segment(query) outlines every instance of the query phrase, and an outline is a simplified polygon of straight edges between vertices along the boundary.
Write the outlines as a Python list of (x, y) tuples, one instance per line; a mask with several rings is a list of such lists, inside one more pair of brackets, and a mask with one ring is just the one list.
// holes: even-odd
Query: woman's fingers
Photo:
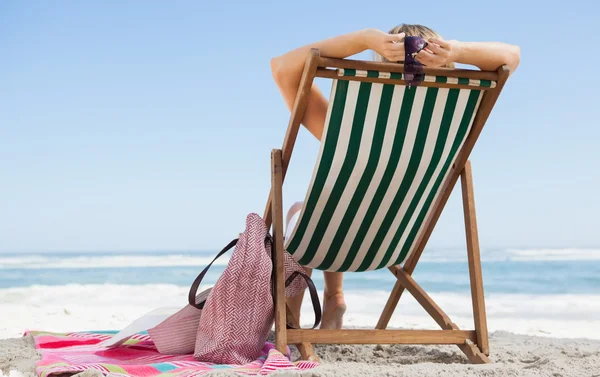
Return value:
[[(418, 61), (427, 66), (441, 66), (446, 64), (451, 52), (451, 45), (442, 39), (436, 38), (431, 38), (426, 48), (422, 50), (415, 56)], [(382, 54), (388, 61), (405, 61), (405, 54), (404, 43), (402, 43), (405, 37), (405, 33), (401, 33), (397, 34), (388, 34), (383, 37)]]
[(433, 43), (430, 43), (425, 50), (425, 51), (429, 51), (431, 53), (438, 55), (446, 56), (449, 55), (449, 51), (440, 46), (437, 45)]
[(425, 50), (422, 50), (416, 55), (416, 59), (423, 64), (427, 66), (432, 66), (441, 65), (441, 63), (442, 59), (441, 59), (436, 55), (432, 53)]
[(398, 61), (397, 57), (401, 56), (403, 61), (405, 52), (404, 48), (404, 44), (402, 43), (387, 43), (383, 52), (383, 56), (387, 59), (391, 61)]
[(441, 39), (437, 38), (432, 38), (428, 41), (431, 42), (433, 44), (437, 45), (444, 49), (448, 49), (450, 48), (450, 44), (447, 42)]
[(388, 34), (386, 38), (385, 37), (386, 42), (398, 43), (404, 40), (405, 34), (403, 31), (402, 33), (396, 34)]
[(423, 50), (421, 50), (416, 56), (417, 58), (428, 59), (434, 58), (436, 55), (432, 52), (425, 49)]
[(404, 48), (400, 48), (396, 49), (390, 49), (385, 52), (386, 55), (390, 56), (394, 56), (399, 55), (404, 56), (405, 52)]
[(403, 54), (394, 54), (392, 55), (386, 56), (386, 59), (392, 62), (404, 61), (405, 55)]

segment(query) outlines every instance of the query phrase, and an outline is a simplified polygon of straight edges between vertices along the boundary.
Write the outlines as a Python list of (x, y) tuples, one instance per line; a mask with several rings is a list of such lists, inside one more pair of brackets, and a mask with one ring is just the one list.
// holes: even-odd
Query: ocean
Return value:
[[(196, 276), (213, 257), (216, 252), (75, 252), (0, 253), (0, 338), (16, 336), (28, 329), (67, 331), (91, 329), (119, 329), (148, 311), (165, 306), (176, 308), (185, 305), (189, 286)], [(501, 330), (532, 335), (591, 338), (600, 339), (600, 249), (484, 249), (481, 254), (489, 327), (491, 331)], [(460, 327), (472, 328), (471, 303), (466, 254), (465, 249), (426, 249), (413, 276)], [(363, 273), (346, 273), (344, 283), (348, 308), (345, 325), (357, 327), (371, 327), (375, 325), (395, 280), (390, 272), (386, 269)], [(405, 293), (389, 325), (395, 327), (436, 329), (436, 325), (410, 296)], [(212, 268), (205, 278), (204, 288), (214, 284), (228, 262), (225, 255)], [(312, 278), (322, 292), (323, 274), (316, 270)], [(312, 320), (309, 308), (304, 306), (301, 322), (308, 324)]]

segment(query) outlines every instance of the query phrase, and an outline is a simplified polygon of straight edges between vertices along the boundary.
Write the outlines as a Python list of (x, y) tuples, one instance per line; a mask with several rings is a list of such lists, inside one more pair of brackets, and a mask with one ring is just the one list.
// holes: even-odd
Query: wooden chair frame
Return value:
[[(287, 344), (297, 344), (303, 359), (316, 358), (312, 343), (329, 344), (456, 344), (473, 363), (490, 363), (487, 326), (471, 167), (468, 158), (503, 87), (509, 75), (508, 66), (502, 66), (495, 72), (439, 68), (424, 68), (424, 74), (497, 81), (495, 88), (482, 88), (485, 92), (473, 122), (471, 130), (464, 143), (433, 207), (424, 224), (424, 230), (416, 241), (416, 247), (403, 266), (393, 266), (388, 269), (396, 276), (397, 280), (383, 311), (375, 330), (307, 330), (286, 328), (286, 315), (295, 325), (299, 324), (287, 307), (285, 299), (283, 250), (284, 246), (283, 229), (282, 186), (299, 128), (306, 109), (308, 96), (315, 77), (338, 78), (335, 68), (344, 68), (393, 72), (403, 72), (403, 64), (381, 63), (326, 58), (320, 57), (319, 50), (313, 49), (307, 58), (285, 137), (282, 149), (274, 149), (271, 154), (271, 168), (272, 184), (264, 215), (267, 226), (273, 225), (275, 272), (275, 332), (277, 349), (284, 353)], [(461, 178), (462, 194), (474, 321), (475, 330), (461, 330), (418, 284), (411, 276), (447, 201), (459, 177)], [(402, 294), (406, 288), (443, 330), (385, 330)], [(359, 77), (343, 77), (348, 80), (405, 84), (400, 80)], [(465, 85), (422, 82), (421, 86), (430, 86), (456, 88), (471, 88)]]

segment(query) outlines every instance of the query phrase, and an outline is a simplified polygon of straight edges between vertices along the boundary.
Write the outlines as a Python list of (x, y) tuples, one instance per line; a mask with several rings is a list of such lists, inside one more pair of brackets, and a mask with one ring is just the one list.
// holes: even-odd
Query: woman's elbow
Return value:
[(278, 57), (273, 57), (275, 58), (271, 58), (270, 62), (270, 66), (272, 75), (276, 82), (279, 74), (279, 68), (280, 66)]
[(281, 56), (277, 56), (279, 57), (275, 57), (270, 60), (270, 64), (272, 76), (275, 82), (279, 85), (281, 85), (287, 75), (285, 71), (285, 65), (283, 64)]
[(504, 64), (508, 65), (511, 75), (516, 70), (520, 63), (520, 47), (516, 45), (511, 45), (510, 51), (507, 55), (506, 63)]
[(295, 72), (293, 68), (285, 58), (281, 56), (272, 58), (270, 62), (271, 68), (272, 76), (275, 82), (280, 89), (294, 88), (295, 89), (297, 88), (299, 81)]

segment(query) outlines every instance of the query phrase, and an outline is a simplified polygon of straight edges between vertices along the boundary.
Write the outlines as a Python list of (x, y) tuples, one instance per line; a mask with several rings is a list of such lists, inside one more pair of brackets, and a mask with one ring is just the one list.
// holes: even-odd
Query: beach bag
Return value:
[[(159, 353), (173, 355), (178, 355), (193, 354), (194, 352), (199, 322), (203, 310), (189, 304), (163, 321), (155, 327), (148, 329), (148, 333), (155, 345)], [(203, 291), (195, 297), (195, 303), (199, 305), (205, 302), (212, 289), (210, 288)]]
[[(272, 247), (272, 239), (263, 220), (259, 215), (252, 213), (247, 216), (245, 230), (238, 239), (233, 241), (223, 249), (207, 267), (200, 273), (191, 286), (188, 299), (190, 305), (201, 311), (195, 342), (194, 357), (201, 361), (222, 364), (245, 364), (253, 361), (260, 355), (274, 321), (274, 299)], [(315, 313), (315, 329), (320, 321), (321, 310), (317, 293), (313, 283), (304, 270), (286, 251), (284, 258), (286, 281), (286, 296), (291, 297), (303, 292), (308, 286)], [(210, 292), (206, 300), (198, 303), (196, 294), (204, 276), (214, 261), (235, 245), (235, 249), (224, 271)]]

